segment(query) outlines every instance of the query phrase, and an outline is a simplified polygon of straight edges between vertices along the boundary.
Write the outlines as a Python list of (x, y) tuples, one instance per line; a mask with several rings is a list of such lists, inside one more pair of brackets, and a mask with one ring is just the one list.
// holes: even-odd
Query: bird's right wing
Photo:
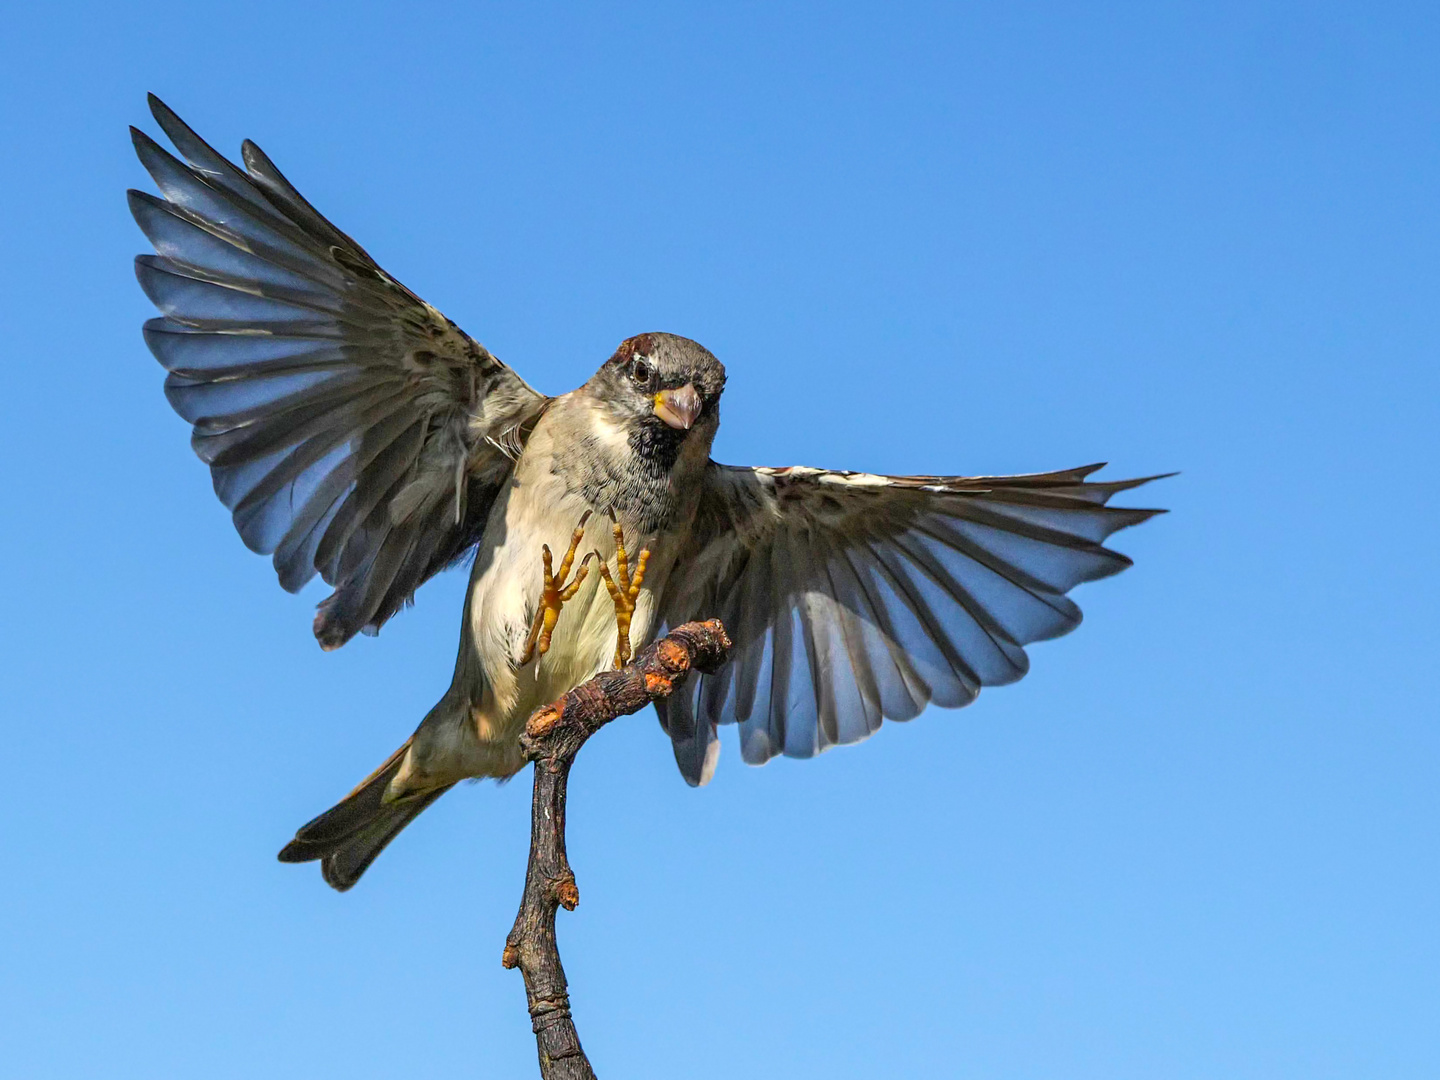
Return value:
[(708, 780), (718, 755), (717, 724), (738, 722), (743, 760), (757, 765), (778, 754), (800, 757), (865, 738), (887, 719), (912, 719), (930, 702), (950, 708), (969, 704), (983, 687), (1013, 682), (1029, 669), (1024, 646), (1066, 633), (1080, 623), (1081, 611), (1066, 594), (1077, 584), (1114, 574), (1131, 565), (1129, 558), (1102, 545), (1107, 536), (1161, 511), (1108, 506), (1111, 496), (1155, 478), (1106, 482), (1089, 479), (1098, 466), (1016, 477), (886, 476), (809, 468), (735, 468), (710, 463), (688, 550), (683, 551), (664, 600), (663, 623), (671, 627), (695, 618), (721, 618), (735, 646), (724, 667), (696, 678), (657, 706), (683, 774), (694, 785)]
[(158, 253), (136, 259), (138, 281), (163, 314), (143, 328), (149, 347), (169, 373), (164, 388), (173, 408), (193, 426), (192, 447), (211, 468), (214, 486), (247, 546), (272, 557), (282, 587), (296, 592), (318, 572), (336, 591), (320, 605), (314, 628), (322, 647), (336, 648), (361, 630), (375, 632), (427, 578), (465, 554), (478, 538), (488, 511), (532, 425), (548, 401), (439, 312), (383, 271), (363, 249), (313, 209), (253, 142), (241, 148), (246, 172), (225, 160), (152, 94), (151, 112), (188, 164), (132, 128), (137, 153), (163, 195), (129, 192), (131, 211)]

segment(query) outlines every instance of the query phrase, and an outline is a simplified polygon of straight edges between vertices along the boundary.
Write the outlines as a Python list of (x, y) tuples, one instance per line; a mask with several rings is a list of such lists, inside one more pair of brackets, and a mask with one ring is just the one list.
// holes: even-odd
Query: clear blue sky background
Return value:
[(1112, 475), (1184, 469), (1143, 496), (1174, 513), (1116, 539), (1137, 567), (1079, 592), (1088, 620), (1074, 636), (1036, 647), (1028, 679), (815, 760), (746, 768), (729, 742), (712, 787), (687, 789), (650, 713), (616, 724), (586, 748), (572, 781), (571, 849), (584, 901), (559, 928), (582, 1036), (601, 1074), (614, 1077), (1403, 1078), (1440, 1076), (1440, 715), (1436, 705), (1440, 207), (1440, 16), (1433, 4), (1208, 2), (1154, 4), (322, 5), (20, 5), (4, 23), (0, 414), (6, 614), (0, 632), (7, 808), (0, 831), (0, 1072), (23, 1078), (528, 1076), (535, 1066), (520, 977), (498, 963), (522, 884), (529, 782), (460, 788), (423, 816), (347, 896), (273, 857), (280, 844), (391, 751), (448, 683), (465, 575), (438, 579), (381, 636), (324, 656), (308, 630), (321, 587), (291, 598), (234, 534), (138, 333), (150, 310), (129, 268), (143, 244), (122, 192), (148, 183), (127, 142), (152, 89), (227, 153), (253, 136), (313, 201), (399, 277), (550, 393), (573, 388), (628, 334), (665, 328), (703, 340), (730, 368), (720, 460), (910, 472), (1025, 472), (1109, 459)]

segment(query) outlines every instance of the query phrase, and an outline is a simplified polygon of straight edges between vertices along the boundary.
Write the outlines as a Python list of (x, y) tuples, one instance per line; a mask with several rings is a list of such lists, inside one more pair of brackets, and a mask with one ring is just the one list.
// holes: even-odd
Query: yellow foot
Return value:
[(630, 576), (628, 558), (625, 546), (622, 526), (616, 521), (612, 510), (610, 515), (612, 519), (617, 559), (617, 574), (613, 579), (606, 562), (601, 558), (599, 570), (615, 606), (617, 627), (617, 643), (614, 661), (615, 669), (623, 667), (631, 657), (629, 630), (638, 595), (643, 582), (650, 553), (648, 546), (642, 549), (638, 555), (633, 581)]
[(548, 545), (542, 545), (542, 556), (544, 567), (544, 582), (540, 606), (535, 615), (519, 665), (523, 667), (538, 655), (546, 654), (550, 646), (552, 634), (563, 604), (573, 598), (588, 574), (588, 562), (596, 552), (586, 554), (572, 581), (566, 584), (565, 579), (570, 571), (591, 512), (586, 511), (573, 533), (569, 548), (562, 561), (558, 575), (552, 573), (552, 556)]

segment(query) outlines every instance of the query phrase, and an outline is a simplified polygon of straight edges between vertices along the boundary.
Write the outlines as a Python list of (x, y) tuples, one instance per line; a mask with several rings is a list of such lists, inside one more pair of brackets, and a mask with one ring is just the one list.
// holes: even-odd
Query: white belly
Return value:
[[(518, 738), (530, 713), (612, 665), (618, 635), (614, 606), (592, 557), (584, 584), (562, 609), (547, 652), (519, 665), (543, 586), (542, 544), (550, 546), (557, 574), (573, 530), (586, 508), (563, 500), (546, 514), (535, 515), (531, 499), (513, 497), (504, 517), (503, 539), (492, 546), (483, 539), (467, 596), (464, 631), (453, 684), (417, 732), (405, 765), (393, 784), (394, 793), (421, 790), (471, 777), (507, 777), (524, 766)], [(674, 553), (653, 547), (629, 631), (633, 649), (646, 645), (652, 632), (657, 598)], [(609, 520), (592, 514), (575, 561), (577, 568), (586, 551), (599, 550), (615, 574), (615, 548)], [(633, 556), (646, 540), (625, 535)], [(547, 530), (539, 520), (546, 516), (558, 526)]]
[[(485, 540), (499, 538), (493, 546), (483, 541), (467, 599), (466, 616), (474, 662), (483, 673), (484, 686), (477, 703), (475, 721), (480, 739), (515, 740), (530, 713), (612, 665), (618, 636), (614, 605), (598, 570), (602, 558), (614, 576), (617, 571), (616, 549), (610, 519), (563, 488), (544, 468), (521, 469), (518, 484), (510, 488), (492, 516)], [(519, 665), (543, 589), (542, 546), (549, 546), (557, 575), (574, 529), (588, 509), (592, 513), (571, 570), (571, 581), (587, 552), (596, 551), (580, 590), (562, 607), (549, 650), (523, 666)], [(633, 649), (647, 643), (653, 630), (656, 602), (673, 563), (675, 546), (627, 530), (625, 536), (632, 573), (639, 550), (648, 545), (651, 552), (629, 631)]]
[[(566, 525), (548, 530), (526, 516), (529, 507), (519, 508), (516, 521), (508, 521), (504, 544), (493, 549), (493, 559), (473, 580), (466, 611), (475, 657), (484, 673), (486, 686), (481, 711), (486, 721), (517, 733), (530, 712), (612, 665), (618, 631), (613, 602), (602, 581), (597, 558), (592, 558), (581, 589), (564, 605), (554, 630), (549, 651), (518, 667), (539, 602), (543, 585), (542, 545), (549, 545), (557, 573), (572, 532), (587, 507), (562, 505), (546, 516)], [(653, 618), (655, 592), (666, 568), (656, 564), (660, 552), (652, 552), (646, 579), (638, 596), (630, 630), (632, 645), (646, 643)], [(614, 575), (616, 569), (615, 547), (608, 520), (592, 516), (571, 572), (575, 573), (587, 551), (597, 550)], [(632, 560), (644, 540), (626, 536)]]

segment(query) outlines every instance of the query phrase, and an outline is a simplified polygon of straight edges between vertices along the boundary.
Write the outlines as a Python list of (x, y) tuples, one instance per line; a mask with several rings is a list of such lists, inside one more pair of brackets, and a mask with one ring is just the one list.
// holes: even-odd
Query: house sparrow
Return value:
[(152, 95), (151, 111), (185, 163), (133, 128), (135, 149), (163, 195), (129, 192), (132, 213), (158, 253), (137, 258), (137, 278), (162, 315), (144, 325), (146, 342), (169, 373), (164, 387), (246, 545), (272, 557), (282, 587), (296, 592), (318, 573), (335, 591), (319, 604), (313, 632), (327, 651), (383, 626), (430, 576), (474, 554), (453, 683), (410, 738), (343, 801), (301, 828), (279, 855), (283, 861), (321, 860), (325, 881), (346, 890), (405, 825), (460, 779), (513, 776), (524, 764), (518, 738), (528, 714), (689, 618), (721, 618), (735, 644), (729, 663), (694, 679), (658, 708), (682, 774), (694, 786), (710, 779), (718, 756), (717, 724), (738, 723), (742, 759), (757, 765), (780, 753), (800, 758), (871, 735), (885, 718), (909, 720), (931, 703), (955, 708), (1027, 671), (1026, 644), (1073, 630), (1082, 614), (1066, 594), (1075, 585), (1122, 571), (1131, 560), (1101, 545), (1108, 535), (1159, 512), (1106, 506), (1111, 496), (1146, 480), (1091, 481), (1096, 466), (1014, 477), (886, 476), (816, 469), (727, 467), (709, 460), (726, 374), (721, 362), (697, 342), (662, 332), (627, 338), (579, 390), (547, 398), (384, 270), (305, 201), (254, 143), (243, 144), (244, 171), (225, 160)]

